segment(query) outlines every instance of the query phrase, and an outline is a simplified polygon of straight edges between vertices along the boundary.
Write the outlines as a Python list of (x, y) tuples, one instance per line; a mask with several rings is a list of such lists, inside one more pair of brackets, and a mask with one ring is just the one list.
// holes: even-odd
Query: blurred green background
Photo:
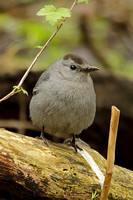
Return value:
[[(72, 53), (78, 54), (86, 58), (91, 65), (96, 65), (100, 67), (100, 69), (109, 70), (133, 78), (133, 1), (127, 0), (117, 0), (119, 1), (111, 0), (89, 0), (89, 4), (79, 4), (73, 10), (71, 19), (68, 19), (52, 42), (38, 60), (36, 65), (33, 68), (33, 70), (40, 70), (44, 69), (52, 62), (71, 52)], [(45, 5), (50, 4), (54, 4), (57, 8), (62, 7), (70, 7), (73, 1), (71, 0), (65, 0), (61, 1), (57, 0), (7, 0), (5, 1), (0, 1), (0, 65), (1, 73), (10, 72), (21, 69), (26, 69), (31, 63), (39, 50), (35, 46), (44, 45), (53, 32), (56, 28), (55, 26), (51, 26), (46, 22), (44, 17), (40, 17), (36, 16), (37, 11)]]

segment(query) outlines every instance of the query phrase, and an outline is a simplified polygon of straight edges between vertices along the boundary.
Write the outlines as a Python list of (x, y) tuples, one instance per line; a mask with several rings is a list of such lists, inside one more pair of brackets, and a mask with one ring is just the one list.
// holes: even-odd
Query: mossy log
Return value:
[[(48, 146), (44, 144), (42, 140), (18, 134), (10, 132), (4, 129), (0, 129), (0, 199), (5, 195), (9, 197), (6, 199), (33, 199), (38, 199), (69, 200), (87, 200), (91, 199), (92, 194), (96, 189), (99, 193), (99, 195), (96, 199), (100, 199), (100, 184), (98, 179), (94, 172), (91, 169), (89, 165), (79, 153), (75, 153), (72, 147), (71, 147), (66, 144), (61, 144), (53, 143), (48, 141)], [(111, 186), (108, 199), (113, 200), (133, 200), (133, 172), (127, 169), (115, 165), (114, 169)], [(78, 144), (80, 147), (85, 149), (93, 158), (103, 173), (104, 175), (106, 171), (106, 160), (97, 152), (83, 144)]]

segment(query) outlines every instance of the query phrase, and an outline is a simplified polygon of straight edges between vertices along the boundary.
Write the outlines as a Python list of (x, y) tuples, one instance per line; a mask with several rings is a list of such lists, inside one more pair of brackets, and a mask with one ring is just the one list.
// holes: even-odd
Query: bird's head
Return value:
[(88, 76), (90, 72), (93, 72), (100, 69), (94, 66), (91, 66), (87, 63), (85, 59), (76, 55), (70, 54), (68, 54), (61, 59), (60, 72), (64, 78), (69, 79), (76, 79), (80, 80), (84, 79)]

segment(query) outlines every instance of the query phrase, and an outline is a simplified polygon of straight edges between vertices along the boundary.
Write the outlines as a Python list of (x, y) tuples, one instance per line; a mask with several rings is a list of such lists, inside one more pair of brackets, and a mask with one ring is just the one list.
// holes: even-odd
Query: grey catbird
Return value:
[(75, 136), (80, 134), (83, 129), (87, 129), (92, 123), (94, 119), (96, 108), (96, 98), (92, 80), (89, 73), (90, 72), (98, 70), (98, 68), (93, 66), (89, 66), (89, 64), (82, 58), (76, 55), (69, 54), (60, 59), (56, 61), (48, 67), (48, 68), (40, 77), (35, 86), (33, 90), (33, 96), (30, 103), (30, 116), (32, 121), (34, 125), (38, 126), (42, 132), (41, 136), (44, 137), (44, 129), (47, 134), (55, 135), (58, 133), (65, 135), (73, 135), (73, 139), (72, 143), (76, 151), (77, 147), (75, 143)]

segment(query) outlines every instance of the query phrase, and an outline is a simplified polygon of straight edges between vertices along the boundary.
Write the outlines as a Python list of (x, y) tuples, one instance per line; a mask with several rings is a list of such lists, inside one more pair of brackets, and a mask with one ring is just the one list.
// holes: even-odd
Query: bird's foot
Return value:
[(70, 144), (74, 149), (76, 154), (78, 151), (78, 149), (81, 150), (83, 149), (79, 147), (76, 143), (76, 138), (74, 134), (73, 137), (73, 138)]
[(76, 138), (74, 134), (73, 137), (73, 138), (65, 140), (64, 143), (69, 144), (70, 147), (71, 145), (74, 149), (76, 154), (77, 153), (79, 149), (81, 152), (82, 148), (79, 147), (76, 143)]
[(44, 133), (41, 133), (40, 138), (40, 140), (41, 138), (48, 147), (48, 143), (47, 140), (44, 135)]
[(41, 135), (36, 137), (37, 138), (43, 140), (46, 145), (48, 146), (48, 144), (47, 140), (44, 135), (44, 125), (42, 129)]
[(81, 152), (82, 148), (81, 148), (76, 144), (71, 144), (71, 145), (74, 149), (76, 154), (77, 153), (79, 149)]

